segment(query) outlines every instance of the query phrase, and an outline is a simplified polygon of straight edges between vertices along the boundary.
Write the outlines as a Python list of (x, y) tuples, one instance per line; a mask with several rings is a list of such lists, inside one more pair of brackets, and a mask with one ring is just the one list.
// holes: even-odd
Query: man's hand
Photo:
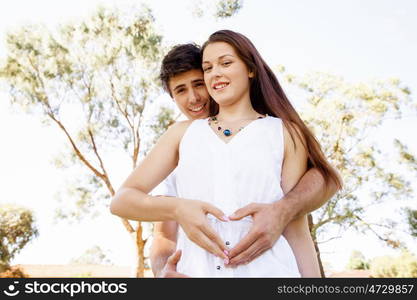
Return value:
[(176, 267), (177, 269), (177, 264), (181, 257), (181, 250), (177, 250), (169, 257), (166, 264), (157, 277), (166, 278), (190, 278), (184, 274), (177, 272)]
[(182, 197), (177, 206), (175, 214), (176, 216), (176, 220), (180, 225), (190, 240), (204, 249), (217, 256), (223, 259), (228, 259), (227, 252), (227, 247), (220, 237), (210, 226), (206, 216), (208, 213), (211, 214), (223, 222), (228, 221), (228, 219), (222, 211), (209, 203), (197, 200), (182, 199)]
[(230, 266), (236, 266), (240, 264), (247, 263), (251, 261), (273, 246), (284, 230), (288, 222), (284, 218), (277, 208), (275, 204), (270, 204), (252, 203), (236, 211), (228, 218), (232, 221), (239, 220), (247, 216), (252, 216), (253, 219), (253, 223), (251, 228), (247, 234), (234, 248), (229, 251)]

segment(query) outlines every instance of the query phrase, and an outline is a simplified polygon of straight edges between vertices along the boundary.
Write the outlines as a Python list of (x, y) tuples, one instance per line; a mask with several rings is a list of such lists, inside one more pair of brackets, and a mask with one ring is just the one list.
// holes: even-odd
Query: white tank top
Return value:
[[(228, 144), (219, 138), (208, 123), (208, 119), (195, 120), (188, 127), (180, 143), (179, 150), (179, 161), (176, 170), (176, 185), (178, 197), (205, 201), (219, 208), (227, 215), (252, 202), (261, 203), (270, 203), (281, 199), (283, 195), (281, 184), (281, 173), (284, 147), (283, 128), (281, 119), (269, 116), (254, 120), (232, 137)], [(177, 271), (193, 277), (300, 277), (295, 258), (291, 249), (285, 238), (281, 236), (272, 248), (248, 264), (232, 268), (225, 266), (222, 260), (193, 243), (188, 238), (180, 226), (178, 234), (177, 248), (182, 250), (182, 257), (177, 266)], [(250, 216), (238, 221), (223, 222), (209, 214), (207, 216), (213, 228), (231, 249), (243, 238), (250, 228), (253, 220)]]

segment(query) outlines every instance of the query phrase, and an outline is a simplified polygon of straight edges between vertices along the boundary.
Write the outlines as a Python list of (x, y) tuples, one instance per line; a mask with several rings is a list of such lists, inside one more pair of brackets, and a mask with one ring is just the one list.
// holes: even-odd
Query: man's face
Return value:
[(202, 70), (195, 69), (176, 75), (169, 80), (169, 86), (172, 96), (181, 112), (189, 119), (199, 119), (208, 117), (209, 111), (209, 96), (205, 84)]

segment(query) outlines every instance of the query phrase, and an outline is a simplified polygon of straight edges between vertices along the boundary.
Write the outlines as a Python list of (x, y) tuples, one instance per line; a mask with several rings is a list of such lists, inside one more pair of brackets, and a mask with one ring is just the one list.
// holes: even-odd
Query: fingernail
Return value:
[(227, 258), (225, 259), (224, 260), (224, 264), (227, 265), (229, 264), (229, 259)]
[(229, 252), (226, 250), (222, 251), (227, 255), (229, 255)]
[(223, 218), (222, 219), (227, 222), (231, 220), (225, 215), (221, 217)]

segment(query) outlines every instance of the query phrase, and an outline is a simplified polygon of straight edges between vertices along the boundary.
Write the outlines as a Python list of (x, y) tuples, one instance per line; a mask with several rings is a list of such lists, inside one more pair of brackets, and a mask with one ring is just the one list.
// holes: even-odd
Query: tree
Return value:
[(15, 205), (1, 205), (0, 208), (0, 273), (9, 267), (11, 261), (26, 245), (38, 235), (38, 230), (36, 226), (32, 212), (26, 208)]
[[(297, 103), (302, 118), (315, 134), (326, 156), (339, 172), (344, 180), (344, 188), (321, 208), (313, 213), (314, 220), (311, 224), (311, 231), (315, 243), (322, 243), (339, 237), (344, 230), (352, 229), (362, 233), (371, 232), (387, 245), (399, 248), (402, 243), (396, 236), (395, 218), (373, 218), (367, 212), (385, 203), (393, 203), (397, 200), (411, 200), (414, 194), (411, 183), (416, 174), (414, 157), (403, 147), (398, 149), (400, 145), (405, 146), (398, 140), (384, 140), (384, 145), (372, 138), (372, 134), (383, 125), (384, 121), (391, 118), (399, 119), (404, 113), (415, 114), (417, 108), (410, 97), (411, 91), (397, 79), (377, 80), (364, 83), (350, 83), (338, 76), (317, 72), (311, 73), (304, 76), (295, 76), (286, 72), (284, 67), (279, 67), (278, 71), (288, 86), (290, 93), (300, 99), (305, 99), (305, 103)], [(386, 145), (389, 141), (393, 147), (391, 153)], [(396, 159), (392, 152), (397, 148)]]
[[(112, 153), (121, 152), (129, 159), (131, 168), (136, 168), (139, 157), (145, 150), (141, 147), (143, 140), (152, 139), (153, 132), (149, 124), (155, 121), (147, 113), (147, 109), (160, 92), (157, 77), (162, 51), (162, 36), (157, 33), (153, 26), (154, 19), (149, 8), (143, 7), (137, 11), (126, 13), (101, 8), (89, 18), (76, 24), (65, 24), (53, 31), (38, 25), (27, 26), (7, 35), (7, 58), (0, 70), (0, 74), (8, 84), (13, 102), (20, 105), (27, 112), (39, 114), (46, 124), (57, 126), (68, 141), (69, 150), (61, 161), (62, 165), (75, 164), (83, 167), (88, 180), (82, 181), (73, 191), (72, 201), (76, 202), (77, 212), (72, 216), (78, 216), (89, 213), (97, 206), (108, 207), (110, 198), (115, 192), (109, 167)], [(144, 273), (144, 247), (147, 239), (142, 236), (142, 225), (139, 221), (135, 229), (129, 221), (123, 219), (122, 223), (136, 243), (138, 256), (137, 276), (142, 277)], [(163, 110), (164, 120), (168, 119), (173, 115)]]

